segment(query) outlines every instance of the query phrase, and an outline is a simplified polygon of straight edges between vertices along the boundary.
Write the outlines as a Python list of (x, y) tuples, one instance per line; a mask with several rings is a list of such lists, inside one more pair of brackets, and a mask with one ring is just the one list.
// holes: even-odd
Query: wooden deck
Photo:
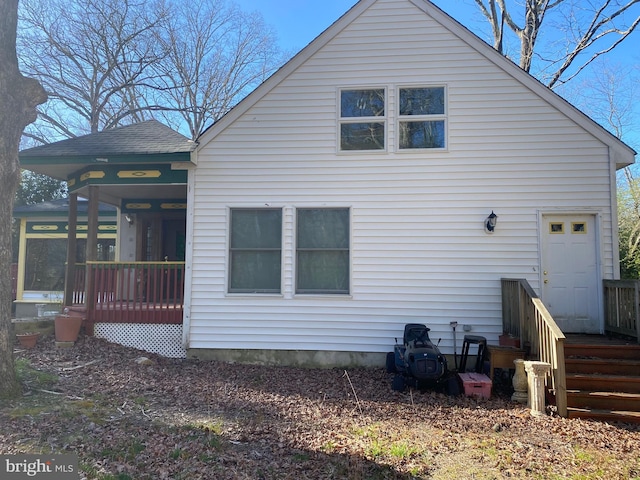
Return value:
[(182, 304), (139, 302), (127, 302), (116, 301), (96, 304), (90, 312), (90, 321), (93, 323), (135, 323), (158, 324), (182, 324), (183, 310)]
[(184, 262), (87, 262), (86, 266), (78, 266), (74, 281), (73, 310), (82, 312), (90, 331), (95, 323), (114, 323), (173, 324), (182, 324), (184, 295)]

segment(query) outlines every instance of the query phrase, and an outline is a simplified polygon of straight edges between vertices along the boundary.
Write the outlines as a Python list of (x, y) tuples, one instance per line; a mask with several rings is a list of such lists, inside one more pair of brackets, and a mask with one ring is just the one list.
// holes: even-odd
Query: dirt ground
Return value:
[[(44, 337), (33, 350), (16, 350), (17, 368), (26, 388), (23, 398), (0, 405), (0, 453), (74, 453), (79, 456), (80, 478), (93, 479), (430, 479), (619, 479), (640, 478), (640, 426), (565, 419), (552, 415), (538, 420), (524, 407), (509, 401), (508, 384), (498, 385), (498, 394), (488, 400), (445, 395), (431, 391), (392, 392), (390, 377), (383, 369), (318, 370), (240, 365), (164, 358), (84, 336), (72, 349), (57, 349), (52, 337)], [(135, 363), (141, 355), (153, 361), (148, 366)]]

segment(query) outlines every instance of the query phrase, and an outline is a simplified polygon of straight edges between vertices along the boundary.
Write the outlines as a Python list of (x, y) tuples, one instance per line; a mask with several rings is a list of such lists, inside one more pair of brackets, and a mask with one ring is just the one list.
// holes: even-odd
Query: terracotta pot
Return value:
[(26, 333), (24, 334), (18, 334), (16, 335), (22, 347), (29, 349), (34, 348), (41, 333)]
[(57, 315), (55, 318), (55, 336), (57, 342), (75, 342), (78, 337), (82, 322), (82, 317), (66, 315)]

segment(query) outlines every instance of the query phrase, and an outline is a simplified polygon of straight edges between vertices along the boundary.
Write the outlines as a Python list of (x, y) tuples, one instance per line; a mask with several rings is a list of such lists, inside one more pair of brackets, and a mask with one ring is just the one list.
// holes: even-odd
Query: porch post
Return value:
[(86, 261), (97, 261), (97, 243), (98, 223), (99, 207), (98, 192), (99, 186), (89, 186), (88, 217), (87, 242), (86, 243)]
[(88, 224), (86, 246), (86, 269), (85, 282), (86, 288), (85, 301), (85, 305), (87, 312), (87, 334), (93, 335), (93, 325), (94, 321), (96, 296), (95, 291), (95, 280), (92, 274), (91, 266), (89, 262), (97, 260), (97, 242), (99, 203), (99, 187), (93, 185), (88, 187), (88, 207), (87, 218)]
[(16, 300), (19, 301), (24, 299), (24, 293), (26, 269), (26, 248), (27, 244), (26, 231), (27, 219), (23, 217), (20, 220), (19, 245), (19, 249), (16, 292)]
[(76, 258), (76, 242), (77, 220), (77, 193), (71, 193), (69, 196), (68, 225), (68, 232), (65, 279), (64, 296), (63, 306), (71, 306), (73, 301), (75, 282)]

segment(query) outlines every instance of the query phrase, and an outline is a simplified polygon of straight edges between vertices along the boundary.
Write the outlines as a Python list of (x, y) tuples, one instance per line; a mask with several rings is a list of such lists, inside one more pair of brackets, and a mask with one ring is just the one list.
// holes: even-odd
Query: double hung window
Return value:
[(229, 293), (281, 293), (282, 213), (281, 209), (249, 209), (240, 208), (231, 210)]
[(398, 145), (400, 149), (420, 149), (445, 148), (445, 87), (420, 87), (416, 88), (399, 88), (399, 106), (398, 110), (399, 128), (398, 134), (399, 138)]
[(394, 118), (396, 122), (395, 137), (398, 150), (423, 149), (446, 149), (446, 89), (442, 86), (399, 87), (396, 95), (388, 102), (385, 88), (359, 89), (340, 89), (339, 114), (339, 143), (340, 151), (365, 151), (386, 149), (388, 131), (387, 122)]
[(349, 225), (350, 221), (349, 208), (303, 208), (297, 210), (297, 245), (296, 264), (297, 268), (296, 287), (296, 293), (305, 294), (349, 294), (349, 242)]
[(357, 150), (383, 150), (385, 146), (385, 128), (386, 124), (385, 111), (385, 88), (372, 89), (340, 90), (340, 150), (344, 151)]

